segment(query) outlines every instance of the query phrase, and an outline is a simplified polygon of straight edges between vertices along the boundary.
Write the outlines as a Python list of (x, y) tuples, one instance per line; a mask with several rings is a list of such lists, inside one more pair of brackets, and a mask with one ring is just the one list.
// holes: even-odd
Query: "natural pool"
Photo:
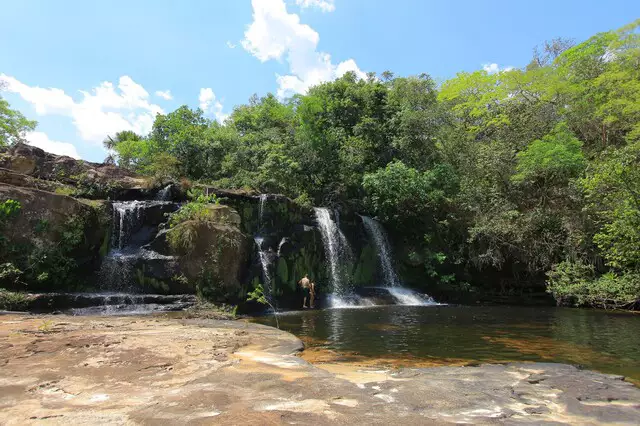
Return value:
[[(554, 362), (574, 364), (606, 373), (621, 374), (638, 384), (640, 380), (640, 316), (632, 313), (548, 307), (463, 306), (441, 305), (437, 306), (379, 306), (365, 308), (310, 310), (282, 313), (278, 315), (280, 327), (300, 337), (307, 346), (304, 357), (317, 362), (355, 362), (372, 365), (412, 366), (457, 365), (493, 362), (522, 361)], [(273, 315), (257, 319), (261, 323), (275, 325)]]

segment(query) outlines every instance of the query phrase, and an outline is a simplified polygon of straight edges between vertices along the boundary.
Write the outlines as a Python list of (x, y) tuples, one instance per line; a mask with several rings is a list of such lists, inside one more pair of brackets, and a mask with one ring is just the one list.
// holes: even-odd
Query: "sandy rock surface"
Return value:
[(242, 321), (181, 320), (153, 317), (90, 317), (3, 315), (0, 319), (0, 425), (41, 424), (368, 424), (445, 424), (449, 423), (562, 424), (637, 424), (640, 420), (640, 389), (618, 377), (580, 370), (572, 366), (541, 363), (389, 370), (330, 364), (313, 365), (296, 356), (303, 346), (295, 336), (275, 329)]

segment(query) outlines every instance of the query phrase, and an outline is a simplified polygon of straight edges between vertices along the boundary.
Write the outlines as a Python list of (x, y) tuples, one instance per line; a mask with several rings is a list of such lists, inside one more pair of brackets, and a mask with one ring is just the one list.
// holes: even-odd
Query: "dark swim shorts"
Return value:
[(304, 297), (309, 297), (310, 295), (310, 288), (302, 288)]

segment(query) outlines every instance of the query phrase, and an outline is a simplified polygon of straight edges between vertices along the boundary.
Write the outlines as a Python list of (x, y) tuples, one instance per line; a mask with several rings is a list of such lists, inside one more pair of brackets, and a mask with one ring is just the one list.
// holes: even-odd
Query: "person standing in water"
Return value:
[(308, 277), (308, 274), (303, 275), (305, 276), (297, 283), (302, 287), (303, 295), (303, 308), (307, 308), (307, 302), (308, 298), (311, 301), (311, 288), (311, 283)]
[(316, 293), (315, 282), (311, 282), (310, 285), (310, 308), (315, 308), (315, 297)]

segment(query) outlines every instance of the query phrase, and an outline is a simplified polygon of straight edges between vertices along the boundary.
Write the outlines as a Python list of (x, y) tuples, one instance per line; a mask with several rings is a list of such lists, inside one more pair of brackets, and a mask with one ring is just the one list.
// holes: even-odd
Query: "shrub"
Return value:
[(303, 193), (293, 200), (296, 204), (302, 207), (307, 208), (312, 208), (313, 206), (313, 200), (307, 193)]
[(12, 263), (6, 263), (0, 264), (0, 285), (12, 288), (19, 284), (20, 284), (20, 279), (23, 273), (23, 272)]
[[(171, 214), (168, 222), (170, 229), (166, 236), (169, 244), (174, 250), (183, 251), (188, 253), (192, 251), (198, 235), (198, 229), (201, 223), (209, 221), (213, 218), (213, 212), (209, 209), (208, 204), (220, 204), (216, 195), (206, 195), (202, 189), (198, 188), (194, 188), (188, 191), (188, 197), (192, 200), (185, 204), (177, 211)], [(186, 226), (182, 226), (179, 230), (173, 229), (178, 225), (186, 222), (192, 222)]]
[(548, 274), (548, 290), (560, 304), (564, 304), (580, 306), (591, 306), (605, 308), (634, 308), (640, 304), (640, 274), (636, 272), (630, 272), (622, 273), (610, 272), (597, 277), (592, 265), (588, 265), (581, 262), (570, 262), (566, 261), (555, 266)]
[(22, 207), (20, 203), (21, 202), (11, 199), (0, 202), (0, 225), (4, 224), (10, 219), (16, 217), (19, 213)]
[(181, 223), (188, 221), (206, 221), (212, 218), (212, 212), (208, 209), (207, 204), (219, 204), (219, 201), (216, 195), (206, 195), (200, 188), (195, 188), (188, 191), (188, 197), (192, 200), (185, 204), (177, 211), (171, 214), (168, 222), (171, 229), (172, 228)]
[(7, 291), (7, 290), (0, 288), (0, 310), (8, 310), (19, 311), (24, 310), (28, 307), (29, 297), (24, 293)]

